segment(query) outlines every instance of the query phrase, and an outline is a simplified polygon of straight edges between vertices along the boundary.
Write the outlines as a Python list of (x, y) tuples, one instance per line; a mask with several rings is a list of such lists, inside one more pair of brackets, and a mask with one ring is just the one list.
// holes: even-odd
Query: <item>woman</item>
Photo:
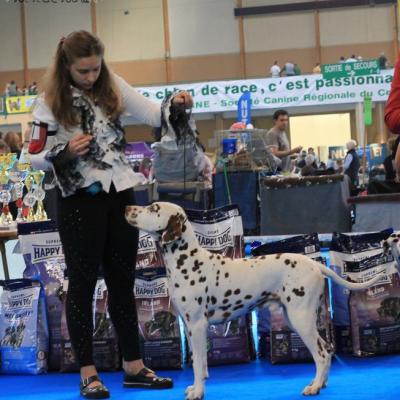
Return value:
[(8, 145), (12, 153), (16, 153), (18, 158), (20, 157), (22, 146), (22, 142), (20, 134), (16, 132), (10, 131), (4, 136), (4, 140)]
[[(133, 291), (138, 232), (124, 220), (125, 206), (134, 203), (134, 193), (132, 187), (139, 183), (136, 175), (130, 167), (123, 152), (125, 142), (123, 129), (119, 119), (123, 111), (129, 111), (137, 121), (156, 127), (161, 125), (161, 108), (140, 95), (121, 78), (110, 72), (103, 58), (104, 48), (99, 39), (86, 31), (77, 31), (62, 39), (58, 44), (54, 65), (50, 72), (44, 94), (38, 98), (33, 114), (34, 119), (30, 144), (31, 163), (36, 168), (54, 170), (60, 192), (58, 200), (58, 225), (67, 267), (69, 282), (66, 307), (67, 321), (72, 344), (80, 366), (81, 380), (80, 389), (81, 395), (87, 398), (109, 398), (109, 392), (97, 375), (92, 356), (92, 299), (100, 264), (109, 292), (109, 311), (118, 335), (123, 357), (124, 387), (172, 388), (172, 380), (158, 377), (144, 366), (139, 349), (138, 325)], [(176, 94), (172, 106), (183, 104), (190, 108), (193, 100), (187, 92)]]

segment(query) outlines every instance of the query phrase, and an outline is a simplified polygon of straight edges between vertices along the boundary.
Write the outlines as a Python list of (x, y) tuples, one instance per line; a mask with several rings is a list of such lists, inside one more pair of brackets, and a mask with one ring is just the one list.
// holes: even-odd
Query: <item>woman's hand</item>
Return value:
[(93, 138), (93, 136), (85, 134), (79, 134), (75, 136), (70, 140), (67, 148), (68, 158), (74, 158), (87, 154), (89, 150), (89, 147), (90, 143)]
[(191, 95), (188, 92), (184, 91), (175, 95), (172, 100), (172, 104), (175, 105), (179, 105), (183, 104), (186, 109), (189, 109), (193, 107), (193, 99)]

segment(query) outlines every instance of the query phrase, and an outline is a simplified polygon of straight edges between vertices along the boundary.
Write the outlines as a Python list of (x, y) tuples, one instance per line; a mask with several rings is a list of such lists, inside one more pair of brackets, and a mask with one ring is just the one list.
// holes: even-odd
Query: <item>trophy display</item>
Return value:
[(28, 222), (32, 222), (35, 220), (34, 213), (34, 206), (36, 202), (36, 199), (34, 194), (33, 193), (35, 180), (31, 174), (25, 179), (25, 187), (27, 188), (27, 192), (24, 197), (23, 199), (23, 203), (28, 209), (28, 211), (23, 213), (23, 221)]
[[(45, 197), (45, 191), (43, 187), (43, 182), (45, 174), (42, 170), (32, 170), (30, 163), (17, 163), (17, 154), (13, 153), (0, 154), (0, 204), (1, 208), (0, 217), (0, 230), (15, 230), (17, 223), (40, 221), (48, 220), (43, 201)], [(16, 211), (15, 221), (10, 210), (10, 203), (15, 201)], [(26, 192), (24, 196), (24, 188), (26, 188)]]
[(16, 200), (15, 200), (17, 208), (17, 215), (15, 221), (19, 223), (24, 221), (23, 214), (23, 195), (24, 183), (25, 179), (29, 176), (30, 170), (30, 164), (24, 163), (26, 164), (19, 163), (16, 168), (10, 171), (9, 174), (10, 178), (13, 183)]
[(47, 214), (44, 208), (43, 201), (45, 197), (45, 191), (42, 186), (45, 174), (42, 170), (37, 170), (30, 173), (34, 180), (35, 186), (33, 193), (33, 195), (37, 203), (37, 207), (34, 216), (34, 221), (40, 221), (47, 220)]

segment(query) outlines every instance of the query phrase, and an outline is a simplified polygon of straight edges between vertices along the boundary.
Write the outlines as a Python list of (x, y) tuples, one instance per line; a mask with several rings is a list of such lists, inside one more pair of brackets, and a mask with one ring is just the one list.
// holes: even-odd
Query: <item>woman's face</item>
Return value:
[(70, 74), (73, 81), (76, 86), (84, 90), (90, 90), (99, 77), (101, 71), (102, 57), (94, 55), (93, 56), (81, 58), (76, 59), (69, 67)]

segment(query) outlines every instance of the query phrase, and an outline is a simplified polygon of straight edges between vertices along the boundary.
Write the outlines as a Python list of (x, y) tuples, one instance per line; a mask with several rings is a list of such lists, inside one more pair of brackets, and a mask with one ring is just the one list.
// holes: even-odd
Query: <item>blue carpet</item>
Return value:
[[(207, 382), (206, 391), (206, 399), (233, 400), (253, 399), (262, 400), (288, 400), (305, 398), (300, 395), (303, 387), (309, 383), (314, 374), (314, 364), (272, 365), (268, 362), (257, 361), (246, 364), (210, 368), (210, 378)], [(400, 398), (400, 355), (362, 359), (340, 356), (336, 358), (332, 365), (328, 387), (321, 392), (320, 398), (324, 400), (370, 400), (377, 399), (388, 400)], [(78, 374), (70, 374), (50, 373), (45, 375), (35, 376), (8, 376), (4, 375), (0, 377), (1, 386), (0, 397), (5, 399), (60, 400), (80, 400), (77, 389)], [(169, 376), (174, 379), (175, 387), (170, 390), (156, 391), (136, 389), (132, 390), (123, 389), (121, 385), (122, 372), (100, 374), (112, 393), (112, 398), (120, 400), (130, 399), (141, 400), (172, 400), (183, 399), (186, 386), (192, 383), (192, 371), (190, 366), (181, 371), (163, 371), (160, 375)]]

